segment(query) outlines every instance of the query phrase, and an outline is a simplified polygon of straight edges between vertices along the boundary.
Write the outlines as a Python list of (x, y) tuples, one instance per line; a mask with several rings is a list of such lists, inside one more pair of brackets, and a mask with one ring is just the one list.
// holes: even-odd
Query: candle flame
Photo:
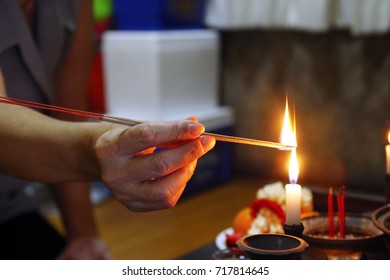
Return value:
[(292, 127), (289, 114), (288, 101), (286, 98), (286, 102), (284, 119), (280, 141), (283, 145), (284, 144), (291, 146), (297, 146), (297, 143), (295, 133)]
[(289, 176), (290, 182), (291, 184), (295, 184), (298, 182), (299, 168), (298, 161), (296, 153), (296, 149), (292, 149), (291, 152), (290, 162), (289, 167)]
[(390, 145), (390, 131), (389, 129), (388, 136), (388, 141)]
[[(284, 120), (280, 142), (284, 144), (290, 145), (293, 146), (297, 146), (296, 134), (295, 127), (295, 118), (294, 121), (294, 125), (291, 124), (287, 98), (286, 97), (286, 102)], [(291, 150), (291, 154), (289, 166), (289, 175), (290, 183), (292, 184), (296, 184), (298, 180), (299, 171), (299, 167), (296, 152), (296, 148), (295, 148)]]

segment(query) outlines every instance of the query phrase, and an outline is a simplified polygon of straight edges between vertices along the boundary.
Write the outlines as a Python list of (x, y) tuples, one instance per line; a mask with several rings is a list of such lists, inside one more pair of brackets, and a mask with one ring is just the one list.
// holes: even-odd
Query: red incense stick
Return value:
[[(134, 120), (102, 114), (67, 108), (23, 100), (7, 97), (0, 96), (0, 103), (16, 105), (34, 108), (39, 109), (59, 112), (98, 120), (113, 123), (130, 126), (134, 126), (143, 122)], [(214, 137), (216, 141), (220, 141), (234, 143), (267, 147), (288, 150), (296, 148), (296, 146), (288, 144), (266, 141), (226, 135), (205, 132), (202, 134)]]
[(340, 238), (345, 238), (345, 210), (344, 206), (345, 202), (345, 193), (344, 186), (340, 188), (337, 196), (338, 202), (338, 208), (339, 226), (339, 232)]
[(331, 186), (328, 191), (328, 225), (329, 237), (332, 238), (334, 237), (334, 220), (333, 201), (333, 189)]
[(0, 102), (3, 103), (22, 106), (27, 107), (38, 109), (53, 111), (69, 114), (82, 117), (100, 120), (105, 116), (101, 114), (90, 112), (74, 109), (66, 108), (58, 106), (50, 105), (24, 100), (8, 97), (4, 97), (0, 96)]

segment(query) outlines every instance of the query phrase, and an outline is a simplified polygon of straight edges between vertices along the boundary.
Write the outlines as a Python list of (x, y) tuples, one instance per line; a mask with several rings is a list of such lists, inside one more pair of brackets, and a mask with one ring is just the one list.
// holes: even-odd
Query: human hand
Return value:
[(67, 260), (108, 260), (112, 259), (112, 257), (105, 242), (99, 238), (94, 236), (84, 236), (71, 239), (66, 247), (63, 252), (59, 255), (58, 259)]
[[(111, 190), (115, 198), (132, 211), (148, 211), (174, 207), (185, 188), (186, 184), (193, 175), (198, 159), (214, 147), (215, 139), (209, 136), (200, 136), (205, 131), (204, 126), (193, 120), (186, 121), (142, 123), (133, 127), (115, 129), (104, 133), (97, 141), (95, 146), (97, 156), (101, 169), (101, 176), (103, 180)], [(163, 150), (153, 153), (157, 147), (163, 147)]]

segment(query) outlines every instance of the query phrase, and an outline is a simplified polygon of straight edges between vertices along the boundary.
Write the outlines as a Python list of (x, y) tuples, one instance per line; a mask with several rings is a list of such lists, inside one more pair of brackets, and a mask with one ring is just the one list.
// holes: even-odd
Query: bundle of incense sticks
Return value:
[[(80, 110), (73, 109), (57, 106), (44, 104), (30, 101), (17, 99), (8, 97), (4, 97), (0, 96), (0, 103), (16, 105), (38, 109), (46, 110), (50, 111), (54, 111), (77, 116), (113, 123), (130, 126), (134, 126), (143, 122), (140, 121), (118, 117), (97, 113)], [(206, 132), (202, 134), (214, 137), (218, 141), (229, 142), (234, 143), (251, 145), (260, 146), (285, 150), (290, 150), (297, 147), (296, 146), (287, 144), (266, 141), (254, 139), (231, 136), (212, 133)]]

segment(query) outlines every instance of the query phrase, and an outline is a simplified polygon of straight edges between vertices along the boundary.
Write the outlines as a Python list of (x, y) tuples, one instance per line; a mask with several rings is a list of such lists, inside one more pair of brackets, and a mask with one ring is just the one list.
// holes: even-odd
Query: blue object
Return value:
[(113, 17), (116, 25), (116, 29), (123, 30), (147, 30), (192, 29), (203, 28), (203, 23), (207, 0), (113, 0)]

